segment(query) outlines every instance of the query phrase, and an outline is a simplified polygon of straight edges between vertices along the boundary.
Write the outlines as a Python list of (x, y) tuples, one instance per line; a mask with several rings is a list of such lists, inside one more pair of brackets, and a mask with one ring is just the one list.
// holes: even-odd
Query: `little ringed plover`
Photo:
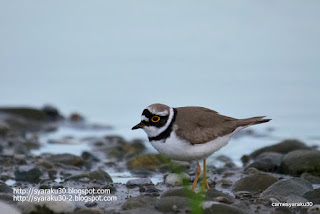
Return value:
[(249, 126), (267, 122), (272, 119), (264, 119), (264, 116), (253, 117), (244, 119), (238, 119), (222, 115), (213, 110), (202, 107), (193, 107), (195, 106), (174, 108), (166, 105), (156, 103), (158, 104), (153, 104), (144, 109), (141, 118), (141, 122), (132, 128), (132, 130), (141, 128), (146, 132), (149, 140), (153, 147), (160, 153), (174, 160), (187, 161), (197, 160), (197, 165), (196, 176), (192, 188), (194, 191), (201, 171), (199, 160), (203, 160), (203, 179), (204, 181), (201, 190), (205, 188), (210, 189), (210, 188), (206, 180), (206, 159), (215, 152), (224, 147), (235, 133)]

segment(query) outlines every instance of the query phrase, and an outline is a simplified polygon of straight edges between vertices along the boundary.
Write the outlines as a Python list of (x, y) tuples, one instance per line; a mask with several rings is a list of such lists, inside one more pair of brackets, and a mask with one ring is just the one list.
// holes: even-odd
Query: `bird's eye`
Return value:
[(159, 121), (160, 119), (160, 117), (158, 116), (153, 116), (151, 119), (151, 121), (155, 123)]

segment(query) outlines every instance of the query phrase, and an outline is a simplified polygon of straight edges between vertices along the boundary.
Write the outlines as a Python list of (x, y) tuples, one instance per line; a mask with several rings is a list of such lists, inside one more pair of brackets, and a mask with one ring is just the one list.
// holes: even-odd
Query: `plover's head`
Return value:
[(159, 135), (166, 130), (169, 126), (172, 120), (174, 115), (174, 111), (173, 108), (163, 104), (160, 104), (156, 103), (158, 104), (153, 104), (149, 106), (145, 109), (144, 110), (141, 117), (141, 122), (132, 128), (132, 130), (142, 128), (147, 134), (149, 138), (155, 137)]

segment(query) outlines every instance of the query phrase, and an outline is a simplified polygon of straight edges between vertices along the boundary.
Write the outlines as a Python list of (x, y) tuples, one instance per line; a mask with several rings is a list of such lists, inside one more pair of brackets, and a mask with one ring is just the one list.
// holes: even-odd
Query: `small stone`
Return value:
[(85, 161), (80, 157), (72, 154), (65, 153), (63, 154), (59, 154), (53, 155), (46, 159), (50, 162), (63, 164), (68, 165), (76, 166), (80, 166), (84, 165)]
[(7, 134), (10, 130), (10, 128), (8, 124), (4, 122), (0, 122), (0, 136), (3, 136), (7, 135)]
[(168, 174), (165, 179), (165, 183), (169, 185), (176, 186), (180, 186), (185, 182), (186, 182), (190, 181), (190, 177), (187, 173), (183, 172), (179, 174), (173, 173)]
[(30, 167), (19, 167), (15, 172), (15, 180), (20, 181), (24, 181), (34, 183), (38, 183), (40, 181), (40, 177), (42, 174), (42, 172), (37, 168), (31, 168), (30, 170)]
[(283, 157), (283, 154), (275, 152), (264, 152), (259, 155), (259, 156), (255, 158), (254, 162), (249, 165), (248, 167), (253, 167), (259, 170), (266, 172), (278, 172), (280, 167), (281, 161)]
[(253, 193), (251, 194), (259, 193), (263, 192), (263, 191), (277, 181), (278, 181), (278, 179), (271, 175), (264, 173), (257, 173), (259, 174), (255, 174), (247, 176), (243, 178), (242, 178), (235, 183), (232, 188), (234, 192), (241, 191), (247, 191)]
[(142, 186), (149, 185), (153, 185), (153, 184), (150, 178), (141, 178), (137, 179), (134, 179), (127, 181), (126, 186), (130, 188), (140, 186), (140, 187)]
[(123, 210), (128, 210), (137, 208), (142, 207), (146, 207), (150, 206), (156, 202), (157, 200), (155, 198), (148, 196), (136, 196), (138, 197), (133, 197), (129, 199), (125, 202), (121, 206)]
[(89, 207), (93, 207), (97, 206), (97, 202), (88, 202), (84, 204), (86, 205), (84, 206)]
[[(298, 178), (290, 178), (288, 179), (283, 179), (278, 181), (274, 183), (265, 190), (262, 192), (261, 197), (269, 199), (270, 198), (275, 198), (280, 201), (300, 202), (304, 202), (302, 196), (307, 192), (313, 190), (312, 183), (311, 185), (308, 181)], [(298, 201), (301, 200), (303, 201)]]
[(306, 180), (313, 184), (320, 184), (320, 178), (319, 176), (315, 176), (309, 173), (305, 173), (301, 174), (300, 178), (301, 176), (301, 178)]
[[(234, 197), (233, 197), (229, 194), (212, 188), (208, 190), (206, 194), (206, 200), (211, 200), (223, 202), (224, 201), (228, 201), (228, 203), (234, 203), (235, 201)], [(221, 200), (223, 201), (220, 201)]]
[(109, 174), (106, 172), (102, 170), (97, 170), (87, 173), (85, 173), (77, 175), (74, 175), (66, 178), (65, 180), (77, 180), (85, 178), (87, 178), (91, 181), (95, 180), (100, 181), (106, 182), (109, 183), (113, 183), (113, 181)]
[(249, 162), (251, 159), (252, 158), (248, 155), (243, 155), (241, 158), (241, 160), (244, 166), (248, 164), (246, 163), (250, 163)]
[(286, 174), (295, 175), (299, 175), (305, 172), (307, 172), (311, 174), (316, 176), (320, 176), (320, 151), (314, 150), (296, 150), (285, 155), (282, 161), (280, 169), (282, 173)]
[(9, 186), (2, 182), (0, 182), (0, 193), (12, 193), (13, 191)]
[(157, 202), (156, 207), (159, 210), (163, 212), (167, 212), (176, 211), (187, 208), (189, 205), (187, 198), (176, 196), (166, 196), (168, 197), (163, 197)]
[(315, 189), (305, 193), (303, 196), (305, 198), (309, 200), (307, 201), (311, 201), (314, 204), (320, 204), (320, 187), (319, 189)]
[(217, 184), (221, 184), (221, 186), (227, 188), (225, 187), (229, 187), (233, 185), (233, 182), (227, 179), (218, 179), (215, 181)]
[(184, 197), (192, 198), (196, 196), (196, 193), (187, 188), (179, 188), (177, 189), (170, 189), (163, 193), (162, 193), (161, 197), (175, 196)]
[(246, 169), (245, 172), (251, 175), (256, 174), (258, 174), (262, 172), (257, 169), (253, 167), (250, 167)]

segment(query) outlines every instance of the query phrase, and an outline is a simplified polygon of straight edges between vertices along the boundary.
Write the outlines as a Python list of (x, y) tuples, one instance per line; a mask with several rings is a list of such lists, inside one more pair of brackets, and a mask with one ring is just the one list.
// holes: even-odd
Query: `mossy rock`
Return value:
[(141, 155), (136, 157), (132, 159), (127, 162), (127, 166), (129, 170), (142, 170), (153, 171), (157, 171), (161, 165), (165, 164), (169, 164), (170, 160), (167, 158), (159, 154), (144, 154), (146, 155)]
[(280, 167), (280, 171), (285, 174), (295, 175), (299, 175), (303, 173), (307, 172), (313, 175), (320, 176), (320, 151), (314, 150), (299, 150), (288, 153), (283, 159)]

